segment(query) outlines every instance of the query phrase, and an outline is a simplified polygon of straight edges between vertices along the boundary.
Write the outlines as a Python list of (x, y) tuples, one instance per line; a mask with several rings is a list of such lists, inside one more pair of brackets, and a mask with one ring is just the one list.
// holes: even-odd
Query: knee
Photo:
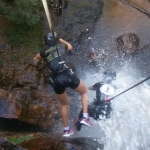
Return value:
[(69, 105), (67, 101), (65, 102), (61, 102), (61, 106), (68, 107)]
[(88, 93), (86, 92), (84, 93), (81, 94), (81, 95), (84, 100), (88, 100)]

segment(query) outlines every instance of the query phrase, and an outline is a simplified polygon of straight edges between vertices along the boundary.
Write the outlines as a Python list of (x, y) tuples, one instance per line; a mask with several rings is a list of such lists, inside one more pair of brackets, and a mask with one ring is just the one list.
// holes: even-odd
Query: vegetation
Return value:
[(30, 135), (25, 135), (23, 136), (24, 135), (17, 137), (7, 137), (8, 140), (14, 144), (18, 144), (24, 141), (31, 140), (31, 139), (35, 139), (35, 137)]
[(86, 9), (90, 7), (91, 6), (87, 3), (85, 2), (83, 3), (84, 2), (80, 3), (79, 4), (75, 6), (75, 10), (82, 9)]
[(8, 26), (10, 27), (6, 29), (4, 33), (8, 40), (11, 44), (11, 46), (19, 46), (19, 45), (24, 43), (28, 43), (29, 39), (29, 37), (33, 37), (31, 35), (32, 31), (37, 31), (37, 25), (39, 30), (43, 29), (41, 25), (39, 28), (39, 24), (42, 25), (40, 22), (41, 22), (41, 15), (43, 11), (42, 3), (38, 0), (16, 0), (1, 0), (0, 3), (0, 14), (8, 20), (11, 24), (11, 26)]

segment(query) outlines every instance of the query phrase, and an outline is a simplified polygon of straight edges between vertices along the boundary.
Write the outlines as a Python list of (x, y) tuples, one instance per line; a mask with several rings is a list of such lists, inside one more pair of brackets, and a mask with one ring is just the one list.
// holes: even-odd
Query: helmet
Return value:
[[(44, 36), (44, 40), (46, 45), (54, 45), (55, 44), (55, 40), (56, 40), (56, 42), (59, 40), (57, 33), (56, 32), (54, 32), (54, 37), (53, 37), (53, 34), (52, 33), (49, 33)], [(56, 38), (54, 39), (54, 38)]]
[(104, 73), (104, 79), (106, 83), (111, 84), (112, 81), (116, 79), (116, 72), (110, 69), (107, 69)]

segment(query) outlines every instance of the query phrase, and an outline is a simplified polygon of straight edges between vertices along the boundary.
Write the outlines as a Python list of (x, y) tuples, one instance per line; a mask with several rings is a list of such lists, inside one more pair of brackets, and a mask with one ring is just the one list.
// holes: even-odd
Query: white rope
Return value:
[(50, 14), (48, 8), (47, 1), (46, 0), (42, 0), (45, 11), (48, 22), (50, 29), (51, 31), (52, 29), (52, 24)]

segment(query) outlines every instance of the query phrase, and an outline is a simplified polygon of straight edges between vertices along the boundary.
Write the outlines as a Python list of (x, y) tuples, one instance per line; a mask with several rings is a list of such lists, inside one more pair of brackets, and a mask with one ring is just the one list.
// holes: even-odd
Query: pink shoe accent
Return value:
[(71, 129), (67, 130), (64, 130), (64, 132), (63, 136), (68, 137), (73, 134), (74, 134), (74, 131)]
[(93, 124), (90, 122), (89, 117), (88, 119), (84, 118), (79, 122), (87, 126), (92, 127)]
[(112, 99), (108, 97), (104, 99), (106, 100), (104, 101), (110, 101)]

